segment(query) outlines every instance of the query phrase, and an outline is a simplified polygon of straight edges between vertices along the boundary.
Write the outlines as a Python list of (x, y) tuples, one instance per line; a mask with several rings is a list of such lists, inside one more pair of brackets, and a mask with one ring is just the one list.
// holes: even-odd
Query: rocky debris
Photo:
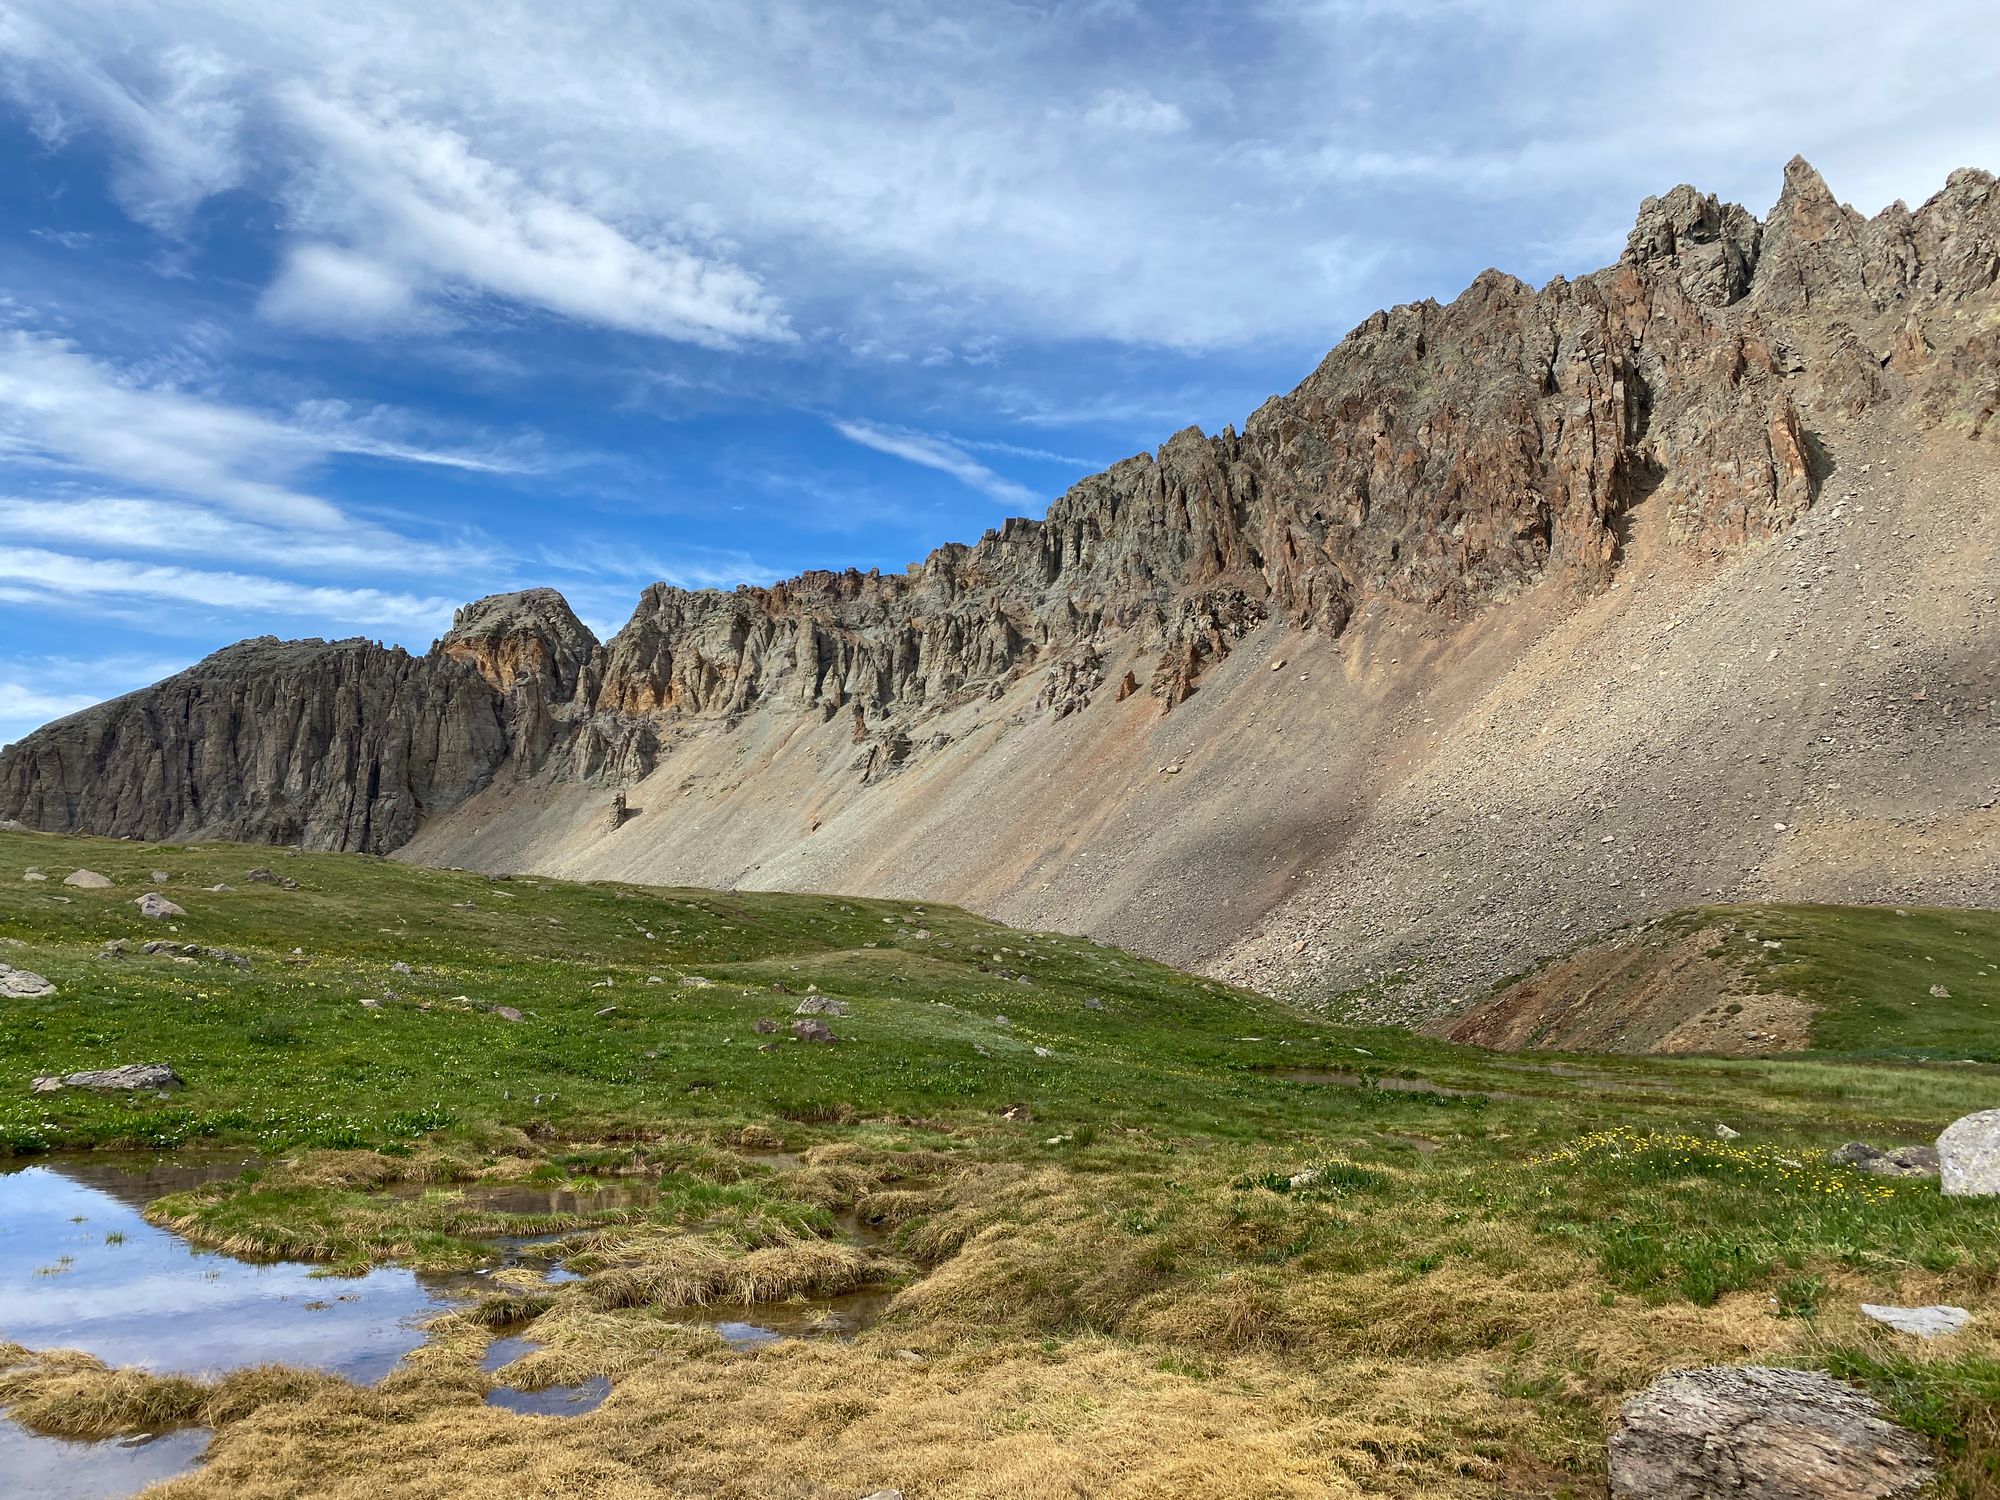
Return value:
[[(204, 958), (227, 963), (246, 971), (252, 968), (252, 962), (247, 956), (227, 949), (199, 945), (191, 943), (182, 944), (164, 940), (153, 940), (143, 944), (139, 951), (146, 956), (165, 954), (194, 958)], [(122, 956), (125, 940), (116, 940), (119, 946), (115, 952), (109, 942), (105, 946), (106, 956)]]
[(125, 1091), (181, 1089), (186, 1084), (170, 1066), (162, 1064), (132, 1064), (103, 1070), (77, 1072), (66, 1076), (36, 1078), (30, 1087), (34, 1093), (53, 1093), (65, 1089), (85, 1089), (99, 1091)]
[(1709, 1500), (1726, 1495), (1758, 1496), (1760, 1500), (1915, 1500), (1932, 1478), (1929, 1453), (1921, 1438), (1888, 1422), (1875, 1400), (1821, 1372), (1752, 1366), (1703, 1368), (1670, 1372), (1624, 1403), (1608, 1448), (1609, 1489), (1616, 1500)]
[(409, 975), (414, 972), (412, 967), (408, 962), (398, 960), (391, 965), (391, 972), (402, 975)]
[(759, 1018), (753, 1022), (753, 1032), (760, 1035), (767, 1035), (775, 1033), (780, 1030), (780, 1023), (776, 1020), (765, 1018)]
[(1848, 1142), (1828, 1154), (1832, 1164), (1851, 1166), (1873, 1175), (1892, 1177), (1939, 1176), (1940, 1158), (1936, 1148), (1920, 1145), (1881, 1149), (1864, 1142)]
[(62, 885), (80, 889), (103, 889), (112, 887), (115, 883), (98, 872), (86, 869), (79, 869), (64, 878)]
[(1724, 1123), (1718, 1123), (1714, 1128), (1713, 1133), (1717, 1139), (1731, 1140), (1740, 1138), (1741, 1133)]
[(247, 883), (276, 885), (285, 890), (298, 890), (299, 886), (296, 879), (277, 875), (269, 869), (260, 867), (247, 872), (244, 878)]
[(0, 962), (0, 998), (15, 999), (38, 998), (53, 994), (56, 987), (42, 976), (26, 970), (16, 969)]
[(47, 875), (39, 869), (31, 868), (23, 872), (22, 879), (26, 882), (43, 882), (47, 880)]
[(169, 872), (157, 869), (150, 872), (149, 879), (153, 885), (162, 885), (170, 882), (172, 878)]
[(1862, 1303), (1859, 1310), (1865, 1316), (1899, 1331), (1927, 1339), (1956, 1334), (1972, 1321), (1972, 1314), (1964, 1308), (1947, 1305), (1930, 1305), (1915, 1307), (1903, 1307)]
[(152, 920), (159, 920), (187, 915), (183, 908), (156, 892), (148, 892), (134, 902), (142, 917)]
[(1931, 998), (1947, 999), (1951, 997), (1951, 992), (1947, 987), (1941, 984), (1932, 984), (1928, 992)]
[(495, 1006), (491, 1008), (491, 1013), (502, 1020), (512, 1023), (521, 1023), (524, 1019), (523, 1013), (519, 1009), (509, 1006)]
[(2000, 1109), (1974, 1113), (1957, 1119), (1941, 1133), (1936, 1143), (1941, 1189), (1946, 1196), (1988, 1196), (2000, 1194)]
[(714, 981), (698, 974), (688, 974), (680, 977), (678, 983), (680, 987), (690, 989), (706, 989), (715, 987)]
[(794, 1013), (798, 1015), (825, 1015), (845, 1018), (849, 1013), (849, 1007), (846, 1001), (824, 996), (808, 995), (795, 1007)]
[(836, 1041), (836, 1036), (824, 1022), (803, 1018), (794, 1020), (791, 1024), (790, 1030), (793, 1037), (801, 1041), (829, 1043)]

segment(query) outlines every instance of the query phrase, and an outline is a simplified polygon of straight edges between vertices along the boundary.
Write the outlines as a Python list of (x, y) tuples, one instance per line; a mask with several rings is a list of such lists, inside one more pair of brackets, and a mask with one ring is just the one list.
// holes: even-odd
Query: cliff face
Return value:
[[(421, 659), (357, 642), (245, 643), (155, 687), (51, 725), (0, 756), (0, 814), (40, 828), (157, 837), (224, 836), (388, 852), (471, 801), (496, 817), (510, 797), (562, 797), (562, 788), (672, 785), (680, 798), (736, 750), (729, 786), (797, 803), (797, 840), (913, 767), (968, 763), (973, 725), (1020, 730), (1120, 710), (1225, 742), (1233, 727), (1189, 707), (1251, 635), (1337, 643), (1385, 611), (1441, 631), (1502, 628), (1511, 598), (1593, 600), (1622, 575), (1640, 519), (1666, 554), (1715, 565), (1786, 533), (1814, 504), (1848, 436), (1864, 428), (1978, 433), (2000, 400), (2000, 191), (1989, 173), (1963, 170), (1916, 212), (1897, 205), (1869, 220), (1838, 204), (1811, 168), (1795, 160), (1768, 221), (1684, 186), (1646, 203), (1617, 265), (1538, 289), (1488, 271), (1451, 304), (1411, 303), (1367, 319), (1296, 389), (1213, 438), (1191, 429), (1070, 489), (1041, 521), (1017, 520), (895, 575), (820, 572), (730, 594), (653, 586), (619, 634), (600, 645), (551, 590), (481, 600)], [(921, 860), (880, 855), (827, 868), (794, 859), (780, 879), (872, 880), (993, 905), (983, 885), (912, 877)], [(782, 793), (772, 759), (807, 740), (842, 754)], [(667, 849), (694, 835), (655, 804), (618, 836)], [(1052, 748), (1041, 775), (1091, 804), (1116, 795)], [(711, 879), (748, 874), (755, 860), (712, 870), (705, 855), (634, 868)], [(488, 859), (548, 863), (527, 835)], [(475, 858), (437, 831), (418, 855)], [(703, 846), (729, 845), (738, 823), (704, 825)], [(1347, 712), (1335, 685), (1307, 717)]]

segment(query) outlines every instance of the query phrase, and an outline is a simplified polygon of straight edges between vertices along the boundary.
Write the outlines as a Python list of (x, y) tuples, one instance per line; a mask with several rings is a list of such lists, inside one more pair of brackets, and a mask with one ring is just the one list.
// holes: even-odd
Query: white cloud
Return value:
[(334, 535), (305, 534), (268, 527), (204, 507), (173, 501), (124, 497), (89, 498), (0, 496), (0, 536), (129, 553), (216, 557), (290, 570), (390, 572), (402, 574), (435, 575), (492, 564), (491, 550), (468, 542), (452, 545), (429, 544), (374, 526), (350, 524)]
[(483, 472), (525, 472), (538, 466), (534, 456), (501, 448), (468, 451), (420, 445), (396, 430), (409, 422), (379, 407), (356, 412), (342, 404), (322, 402), (302, 407), (291, 421), (139, 380), (88, 356), (66, 341), (19, 330), (0, 334), (0, 454), (14, 460), (79, 471), (215, 504), (269, 525), (327, 531), (348, 524), (338, 507), (289, 483), (331, 454), (352, 454)]
[(1190, 121), (1178, 105), (1161, 99), (1141, 88), (1116, 88), (1102, 91), (1085, 114), (1085, 120), (1095, 126), (1142, 135), (1171, 135), (1188, 129)]
[(42, 656), (0, 657), (0, 747), (17, 740), (36, 727), (88, 707), (96, 703), (163, 679), (185, 666), (185, 662), (124, 654), (88, 659)]
[(298, 248), (264, 302), (265, 314), (338, 329), (345, 320), (370, 333), (410, 313), (420, 285), (434, 292), (467, 291), (494, 295), (590, 324), (726, 348), (747, 340), (783, 340), (790, 336), (781, 309), (752, 275), (722, 259), (705, 257), (658, 237), (643, 244), (583, 208), (529, 186), (516, 172), (480, 158), (457, 133), (384, 110), (365, 110), (294, 84), (278, 92), (283, 112), (316, 150), (316, 166), (291, 196), (294, 225), (308, 233), (346, 239), (352, 249), (312, 242)]
[(1045, 499), (1032, 490), (995, 472), (952, 442), (912, 430), (856, 420), (833, 421), (834, 430), (851, 442), (949, 475), (976, 490), (1008, 505), (1031, 506)]
[(38, 548), (16, 546), (0, 549), (0, 579), (57, 600), (144, 600), (205, 608), (230, 614), (325, 620), (397, 634), (420, 635), (447, 627), (454, 607), (452, 600), (365, 588), (330, 587), (232, 571), (211, 571), (117, 559), (89, 558)]
[(10, 743), (30, 729), (89, 707), (100, 700), (96, 694), (52, 692), (43, 687), (0, 678), (0, 746)]

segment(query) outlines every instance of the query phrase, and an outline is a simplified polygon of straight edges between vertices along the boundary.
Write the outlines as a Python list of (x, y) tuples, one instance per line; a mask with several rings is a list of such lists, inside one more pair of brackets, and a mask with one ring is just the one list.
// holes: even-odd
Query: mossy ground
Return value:
[[(208, 1243), (357, 1263), (391, 1257), (448, 1267), (486, 1255), (484, 1236), (562, 1229), (577, 1282), (513, 1273), (378, 1388), (252, 1371), (221, 1383), (161, 1382), (58, 1358), (0, 1370), (0, 1399), (46, 1430), (125, 1431), (170, 1417), (217, 1426), (209, 1464), (162, 1496), (857, 1495), (895, 1484), (913, 1496), (1590, 1495), (1601, 1482), (1602, 1436), (1619, 1399), (1672, 1364), (1753, 1359), (1814, 1362), (1869, 1383), (1934, 1438), (1963, 1494), (1994, 1481), (2000, 1207), (1821, 1165), (1840, 1141), (1915, 1142), (2000, 1095), (2000, 1068), (1910, 1061), (1886, 1021), (1852, 1049), (1878, 1055), (1774, 1060), (1569, 1059), (1569, 1071), (1389, 1030), (1340, 1027), (1074, 937), (1013, 932), (950, 909), (841, 898), (650, 890), (430, 872), (372, 859), (0, 836), (1, 960), (47, 975), (57, 994), (0, 1009), (0, 1146), (17, 1154), (86, 1146), (256, 1144), (273, 1155), (244, 1180), (163, 1201), (153, 1215)], [(885, 1321), (856, 1338), (737, 1351), (673, 1315), (684, 1304), (836, 1294), (860, 1285), (896, 1291)], [(539, 1383), (612, 1375), (607, 1404), (570, 1422), (518, 1417), (483, 1406), (479, 1355), (497, 1325), (540, 1344), (520, 1373)], [(143, 1061), (171, 1062), (189, 1085), (170, 1097), (30, 1096), (32, 1076)], [(1981, 1315), (1957, 1340), (1923, 1346), (1861, 1320), (1858, 1301), (1958, 1301)], [(537, 1217), (490, 1206), (494, 1186), (646, 1183), (657, 1197)], [(242, 952), (252, 965), (100, 954), (109, 939), (169, 938)], [(793, 1007), (811, 991), (848, 1002), (832, 1046), (788, 1039)], [(131, 906), (157, 868), (189, 915), (165, 929)], [(79, 865), (119, 882), (101, 893), (56, 884)], [(296, 891), (243, 880), (256, 864), (299, 882)], [(1450, 1094), (1369, 1085), (1423, 1078)]]

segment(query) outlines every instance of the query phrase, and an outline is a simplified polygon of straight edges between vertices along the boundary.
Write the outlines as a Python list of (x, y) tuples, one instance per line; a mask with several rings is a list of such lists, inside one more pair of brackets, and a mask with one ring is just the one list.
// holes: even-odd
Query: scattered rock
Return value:
[(53, 994), (56, 987), (42, 976), (25, 970), (15, 969), (0, 963), (0, 998), (36, 998)]
[(753, 1031), (760, 1035), (768, 1035), (776, 1032), (781, 1028), (778, 1021), (766, 1018), (759, 1018), (753, 1024)]
[(1888, 1422), (1874, 1399), (1817, 1371), (1752, 1366), (1703, 1368), (1670, 1372), (1624, 1403), (1608, 1448), (1610, 1491), (1617, 1500), (1706, 1500), (1729, 1495), (1755, 1496), (1762, 1500), (1903, 1500), (1920, 1494), (1932, 1477), (1928, 1449), (1919, 1437)]
[[(185, 959), (205, 958), (231, 964), (246, 971), (252, 968), (251, 960), (246, 956), (226, 949), (203, 946), (191, 943), (182, 944), (166, 940), (154, 940), (141, 945), (140, 953), (149, 957), (164, 954)], [(120, 946), (116, 954), (111, 953), (111, 944), (106, 945), (106, 956), (123, 956), (124, 940), (117, 940)]]
[(83, 889), (101, 889), (113, 887), (114, 882), (97, 872), (86, 869), (79, 869), (65, 877), (62, 883), (66, 886)]
[(495, 1006), (491, 1013), (503, 1020), (513, 1023), (521, 1023), (524, 1018), (522, 1012), (514, 1007), (506, 1006)]
[(816, 1014), (843, 1017), (849, 1015), (849, 1007), (846, 1001), (820, 996), (809, 996), (801, 1001), (795, 1009), (795, 1014), (806, 1015)]
[(1727, 1125), (1719, 1122), (1714, 1128), (1714, 1134), (1717, 1138), (1725, 1140), (1732, 1140), (1740, 1137), (1740, 1133)]
[(381, 1009), (383, 1005), (383, 1001), (375, 998), (365, 998), (360, 1001), (360, 1005), (364, 1008), (375, 1010)]
[(615, 1005), (611, 1005), (599, 1009), (593, 1012), (593, 1016), (600, 1019), (609, 1017), (617, 1012), (619, 1008)]
[(403, 975), (409, 975), (413, 973), (413, 967), (405, 961), (397, 961), (391, 964), (391, 972)]
[(688, 974), (682, 976), (679, 981), (679, 985), (684, 988), (697, 989), (704, 989), (714, 987), (714, 981), (698, 974)]
[(1005, 1120), (1020, 1122), (1031, 1122), (1033, 1117), (1029, 1106), (1023, 1102), (1008, 1106), (1000, 1112), (1000, 1117)]
[(2000, 1194), (2000, 1110), (1987, 1110), (1962, 1117), (1946, 1128), (1937, 1141), (1942, 1192), (1950, 1196), (1987, 1196)]
[(169, 872), (157, 869), (150, 872), (150, 882), (156, 885), (162, 885), (170, 882), (172, 878)]
[(270, 884), (277, 884), (279, 879), (273, 872), (266, 868), (258, 867), (247, 872), (243, 878), (247, 883)]
[(1929, 995), (1934, 998), (1950, 998), (1951, 992), (1947, 987), (1941, 984), (1933, 984), (1929, 989)]
[(33, 1080), (32, 1092), (52, 1093), (68, 1087), (104, 1091), (135, 1091), (149, 1089), (178, 1089), (184, 1087), (184, 1082), (171, 1067), (163, 1064), (132, 1064), (104, 1070), (78, 1072), (62, 1077), (44, 1077)]
[(1097, 1011), (1101, 1011), (1105, 1009), (1103, 1001), (1096, 997), (1091, 997), (1086, 999), (1084, 1003), (1086, 1009)]
[(45, 882), (48, 877), (41, 871), (37, 869), (31, 869), (23, 873), (23, 880), (27, 882)]
[(810, 1019), (796, 1019), (791, 1024), (791, 1034), (800, 1041), (812, 1042), (831, 1043), (837, 1040), (834, 1033), (824, 1022)]
[(156, 892), (150, 892), (135, 901), (141, 916), (153, 920), (185, 916), (185, 910)]
[(652, 976), (648, 976), (645, 982), (648, 985), (659, 985), (664, 983), (663, 979), (659, 976), (656, 975)]
[(1956, 1334), (1971, 1322), (1972, 1314), (1964, 1308), (1947, 1305), (1928, 1305), (1916, 1307), (1903, 1307), (1862, 1303), (1859, 1308), (1863, 1315), (1899, 1331), (1927, 1339)]
[(1919, 1145), (1881, 1149), (1864, 1142), (1854, 1141), (1837, 1148), (1828, 1155), (1833, 1164), (1851, 1166), (1873, 1175), (1893, 1177), (1935, 1176), (1939, 1174), (1940, 1157), (1936, 1148)]
[(1033, 1047), (1033, 1053), (1037, 1058), (1046, 1059), (1053, 1056), (1051, 1049), (1040, 1045)]

